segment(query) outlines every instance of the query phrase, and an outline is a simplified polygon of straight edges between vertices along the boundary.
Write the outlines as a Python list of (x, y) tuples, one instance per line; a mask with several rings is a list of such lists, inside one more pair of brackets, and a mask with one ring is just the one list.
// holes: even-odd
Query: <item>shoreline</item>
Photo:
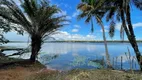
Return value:
[[(32, 64), (27, 62), (28, 60), (26, 61), (21, 61), (23, 62), (18, 64), (6, 66), (8, 67), (6, 68), (0, 69), (0, 80), (119, 80), (117, 79), (121, 80), (125, 80), (125, 79), (129, 80), (131, 78), (134, 80), (140, 80), (142, 77), (142, 73), (139, 73), (134, 71), (134, 73), (132, 73), (128, 71), (113, 70), (107, 69), (76, 69), (65, 71), (58, 70), (47, 67), (42, 64), (38, 61), (36, 63)], [(98, 77), (101, 76), (103, 77)], [(109, 76), (111, 77), (108, 77)]]
[[(70, 40), (66, 40), (64, 41), (45, 41), (45, 43), (103, 43), (105, 42), (101, 40), (97, 41), (93, 40), (89, 41), (78, 41)], [(115, 41), (111, 40), (107, 40), (108, 43), (129, 43), (129, 41), (128, 41), (124, 40), (126, 41), (118, 40), (113, 40)], [(30, 41), (10, 41), (7, 43), (30, 43)], [(137, 40), (138, 43), (142, 43), (142, 40)]]

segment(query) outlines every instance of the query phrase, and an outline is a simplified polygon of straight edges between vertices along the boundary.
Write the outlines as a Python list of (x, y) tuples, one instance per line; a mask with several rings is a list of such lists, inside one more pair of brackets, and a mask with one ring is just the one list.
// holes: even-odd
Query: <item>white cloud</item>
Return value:
[(142, 27), (142, 22), (138, 22), (140, 23), (133, 24), (134, 29), (135, 28)]
[(72, 7), (68, 4), (61, 2), (62, 3), (57, 3), (60, 7), (64, 7), (68, 9), (72, 9)]
[(80, 11), (79, 10), (75, 10), (77, 11), (73, 13), (72, 17), (77, 17), (75, 16), (79, 15)]
[(72, 32), (79, 32), (79, 28), (81, 28), (80, 25), (72, 25), (76, 28), (72, 29)]
[(74, 25), (75, 28), (81, 28), (80, 25)]
[(95, 36), (90, 34), (86, 35), (75, 34), (71, 34), (67, 32), (63, 31), (57, 31), (57, 34), (54, 34), (50, 36), (53, 37), (57, 40), (93, 40), (97, 37)]
[(66, 15), (67, 17), (66, 18), (66, 19), (70, 19), (69, 20), (73, 18), (71, 16), (67, 16), (67, 15), (67, 11), (63, 11), (62, 9), (62, 11), (54, 15), (57, 16), (61, 16)]
[(65, 11), (60, 12), (63, 14), (61, 15), (67, 15), (67, 12)]
[(116, 25), (116, 29), (120, 31), (122, 23), (117, 23)]
[[(105, 28), (105, 32), (108, 32), (107, 28), (106, 30)], [(102, 28), (100, 31), (101, 32), (103, 32)]]
[(72, 32), (78, 32), (80, 30), (76, 29), (72, 29)]
[(70, 20), (71, 19), (73, 18), (70, 16), (65, 17)]
[(57, 16), (67, 15), (67, 12), (62, 10), (62, 11), (54, 15)]
[[(134, 29), (140, 27), (142, 27), (142, 22), (137, 22), (139, 23), (134, 23), (133, 26)], [(119, 30), (120, 30), (122, 23), (117, 23), (116, 25), (116, 29)]]
[[(53, 34), (50, 36), (56, 39), (54, 40), (83, 40), (81, 41), (85, 40), (89, 40), (87, 41), (91, 40), (95, 40), (96, 38), (97, 37), (91, 34), (85, 35), (75, 34), (71, 34), (65, 31), (56, 31), (55, 34)], [(17, 35), (17, 33), (15, 32), (10, 32), (6, 34), (4, 34), (5, 37), (11, 41), (30, 41), (29, 35), (26, 33), (22, 36), (23, 35)]]
[(72, 9), (72, 7), (71, 6), (67, 4), (63, 4), (65, 8)]

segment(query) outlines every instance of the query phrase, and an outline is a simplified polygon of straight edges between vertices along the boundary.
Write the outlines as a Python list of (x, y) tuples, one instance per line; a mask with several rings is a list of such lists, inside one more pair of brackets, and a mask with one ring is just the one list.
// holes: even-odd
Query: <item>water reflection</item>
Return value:
[(95, 51), (96, 50), (96, 46), (92, 45), (94, 44), (83, 43), (85, 44), (79, 43), (47, 43), (42, 46), (42, 51), (47, 53), (48, 54), (67, 54), (69, 52), (76, 52), (86, 49), (84, 50), (91, 51)]
[[(39, 60), (45, 65), (49, 68), (57, 69), (62, 70), (67, 70), (75, 68), (89, 68), (87, 69), (96, 68), (93, 66), (91, 65), (97, 65), (92, 63), (92, 62), (88, 64), (89, 60), (93, 60), (102, 58), (102, 56), (105, 56), (105, 51), (103, 43), (45, 43), (42, 47), (39, 57)], [(110, 43), (108, 44), (109, 52), (112, 61), (114, 57), (115, 58), (118, 57), (117, 64), (120, 65), (120, 57), (123, 56), (123, 58), (124, 68), (128, 69), (129, 67), (128, 60), (125, 55), (125, 52), (128, 52), (127, 47), (129, 47), (131, 54), (131, 56), (135, 56), (134, 52), (130, 44), (126, 43)], [(5, 46), (11, 46), (21, 48), (25, 48), (30, 44), (26, 43), (8, 43), (10, 44), (5, 44)], [(21, 57), (23, 58), (29, 58), (30, 56), (30, 54), (29, 53), (23, 56)], [(74, 65), (76, 66), (70, 65), (75, 62), (75, 61), (82, 65)], [(141, 52), (142, 50), (142, 44), (139, 44), (139, 48)], [(53, 58), (48, 58), (49, 57), (53, 57), (54, 55), (58, 55), (57, 57), (52, 59)], [(77, 61), (76, 60), (77, 57), (79, 57), (79, 62)], [(46, 59), (43, 59), (43, 55), (44, 57)], [(136, 68), (138, 69), (138, 65)], [(85, 61), (84, 62), (84, 63), (81, 62)], [(7, 54), (9, 54), (8, 52)], [(46, 58), (47, 56), (47, 59)], [(82, 63), (79, 63), (80, 62)]]

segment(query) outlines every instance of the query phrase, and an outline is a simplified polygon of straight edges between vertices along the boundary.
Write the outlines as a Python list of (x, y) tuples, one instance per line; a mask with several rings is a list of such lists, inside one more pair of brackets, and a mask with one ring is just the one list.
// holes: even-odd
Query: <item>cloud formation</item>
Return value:
[[(132, 24), (134, 29), (141, 27), (142, 27), (142, 22), (140, 22)], [(120, 30), (122, 23), (117, 23), (116, 25), (116, 29), (120, 31)]]
[[(97, 37), (91, 34), (86, 35), (76, 34), (71, 34), (65, 31), (58, 31), (54, 32), (57, 33), (50, 36), (51, 37), (55, 38), (55, 40), (95, 40), (96, 38)], [(10, 40), (11, 41), (30, 41), (29, 35), (25, 33), (22, 37), (22, 35), (17, 35), (17, 33), (15, 32), (10, 32), (6, 34), (3, 35), (7, 37), (6, 38)]]
[(80, 25), (74, 25), (75, 28), (81, 28)]
[(79, 32), (79, 30), (77, 29), (72, 29), (72, 32)]
[[(134, 29), (142, 27), (142, 22), (137, 22), (139, 23), (135, 23), (131, 24), (133, 25), (133, 29)], [(120, 31), (122, 23), (116, 23), (115, 27), (116, 29), (116, 30)], [(105, 26), (105, 32), (108, 32), (109, 26)], [(100, 30), (101, 32), (103, 31), (101, 30)]]
[(50, 36), (53, 37), (57, 40), (93, 40), (97, 37), (95, 36), (90, 34), (83, 36), (85, 35), (75, 34), (71, 34), (65, 31), (58, 31), (57, 34), (54, 34)]
[(77, 11), (73, 13), (72, 17), (77, 17), (75, 16), (79, 15), (80, 11), (79, 10), (75, 10)]
[[(107, 28), (106, 30), (105, 28), (105, 32), (108, 32)], [(102, 28), (100, 31), (101, 32), (103, 32)]]

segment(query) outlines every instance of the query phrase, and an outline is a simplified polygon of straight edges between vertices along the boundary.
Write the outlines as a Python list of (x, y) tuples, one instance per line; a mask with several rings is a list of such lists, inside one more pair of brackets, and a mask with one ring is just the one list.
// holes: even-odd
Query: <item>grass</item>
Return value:
[(126, 73), (122, 71), (107, 70), (78, 70), (80, 71), (76, 70), (74, 71), (72, 71), (67, 77), (68, 79), (73, 80), (141, 80), (142, 78), (142, 76), (139, 74), (134, 74)]
[(39, 69), (44, 68), (46, 67), (39, 62), (37, 60), (34, 65), (30, 60), (26, 59), (22, 59), (12, 58), (4, 57), (0, 57), (0, 71), (2, 69), (6, 69), (18, 67), (32, 68), (38, 69), (36, 68), (41, 68)]
[(37, 60), (35, 63), (31, 63), (29, 60), (19, 59), (4, 57), (0, 57), (0, 80), (25, 80), (26, 77), (31, 75), (39, 71), (44, 68), (46, 67), (44, 66), (39, 62)]
[(142, 80), (142, 74), (135, 74), (127, 73), (122, 71), (108, 70), (73, 70), (66, 72), (55, 71), (46, 69), (39, 68), (35, 67), (36, 65), (31, 66), (33, 67), (18, 67), (6, 69), (0, 70), (0, 80)]
[[(59, 71), (47, 69), (42, 64), (37, 61), (36, 63), (32, 64), (27, 60), (11, 59), (9, 61), (11, 63), (15, 63), (15, 64), (9, 65), (0, 69), (0, 80), (142, 80), (142, 73), (137, 73), (133, 74), (129, 72), (120, 71), (116, 70), (85, 70), (79, 69), (67, 71)], [(2, 63), (5, 61), (1, 61)], [(8, 62), (8, 60), (6, 61)], [(16, 60), (16, 63), (15, 62)]]
[(68, 72), (47, 72), (49, 71), (45, 72), (42, 72), (34, 74), (28, 77), (26, 80), (142, 80), (142, 75), (140, 74), (136, 74), (126, 73), (122, 71), (106, 70), (72, 70)]

